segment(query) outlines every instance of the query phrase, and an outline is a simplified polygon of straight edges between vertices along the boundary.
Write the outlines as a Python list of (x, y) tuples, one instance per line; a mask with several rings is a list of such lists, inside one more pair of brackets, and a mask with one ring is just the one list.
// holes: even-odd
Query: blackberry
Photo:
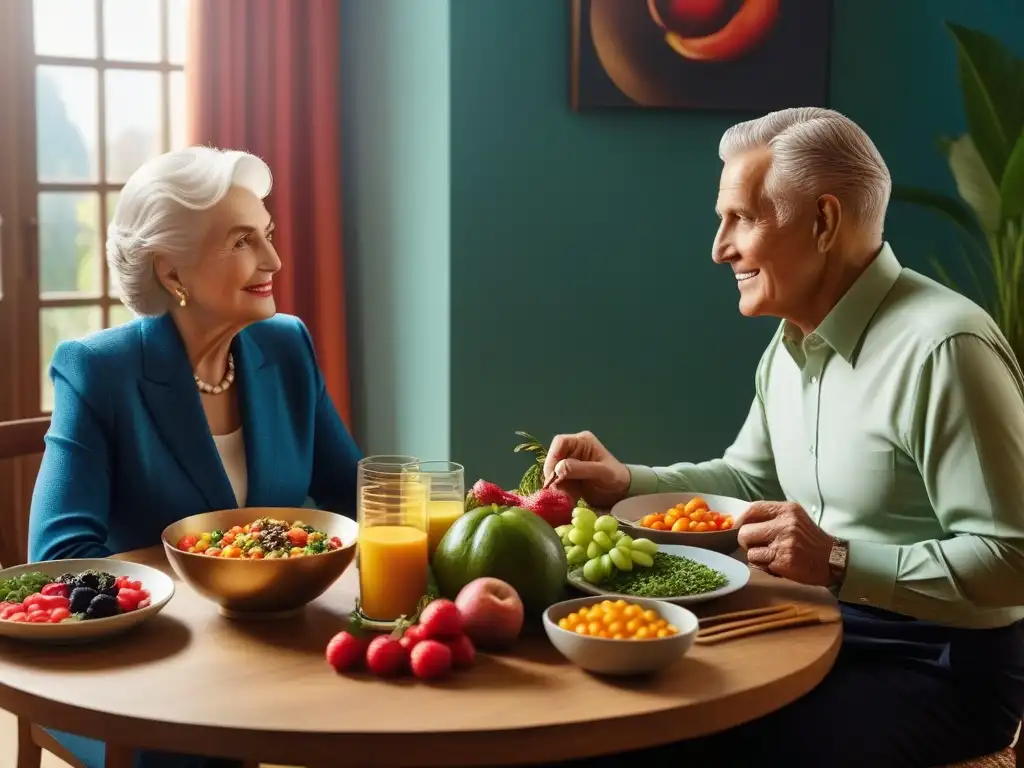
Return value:
[(98, 592), (108, 591), (114, 584), (116, 579), (112, 574), (90, 569), (78, 574), (73, 583), (73, 587), (87, 587)]
[(85, 612), (88, 619), (96, 619), (105, 618), (117, 615), (119, 611), (116, 599), (110, 595), (102, 594), (97, 594), (92, 600)]
[(97, 595), (97, 591), (89, 587), (80, 586), (73, 589), (70, 595), (70, 600), (69, 611), (72, 613), (84, 613)]

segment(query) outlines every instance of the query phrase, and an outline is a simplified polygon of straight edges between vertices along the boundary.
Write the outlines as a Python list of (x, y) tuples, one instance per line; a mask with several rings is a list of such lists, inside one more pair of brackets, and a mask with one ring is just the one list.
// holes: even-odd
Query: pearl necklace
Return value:
[(209, 394), (220, 394), (226, 391), (232, 386), (235, 376), (235, 366), (232, 353), (229, 353), (227, 359), (227, 370), (223, 379), (216, 385), (211, 385), (201, 380), (198, 375), (194, 375), (194, 380), (199, 391)]

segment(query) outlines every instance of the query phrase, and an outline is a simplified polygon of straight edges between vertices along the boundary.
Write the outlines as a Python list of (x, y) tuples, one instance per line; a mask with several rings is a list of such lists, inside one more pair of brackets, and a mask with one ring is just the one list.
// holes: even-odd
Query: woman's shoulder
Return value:
[(140, 354), (139, 345), (142, 322), (140, 317), (121, 325), (106, 329), (81, 337), (60, 342), (56, 347), (51, 364), (58, 369), (82, 369), (86, 367), (102, 366), (104, 373), (114, 374), (119, 370), (131, 365), (138, 359)]
[(244, 333), (257, 343), (264, 352), (274, 358), (290, 358), (295, 355), (307, 356), (313, 347), (306, 325), (296, 316), (280, 313), (246, 327)]

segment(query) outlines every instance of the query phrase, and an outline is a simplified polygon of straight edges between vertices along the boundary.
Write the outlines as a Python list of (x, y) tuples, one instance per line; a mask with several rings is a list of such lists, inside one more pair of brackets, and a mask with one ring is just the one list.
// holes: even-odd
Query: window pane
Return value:
[(49, 375), (50, 364), (55, 348), (60, 341), (81, 337), (102, 329), (102, 312), (99, 306), (91, 307), (65, 307), (45, 308), (40, 311), (40, 352), (41, 374), (41, 407), (43, 411), (51, 411), (53, 406), (53, 390)]
[(98, 114), (97, 73), (94, 69), (83, 67), (38, 66), (36, 73), (36, 100), (37, 160), (39, 182), (94, 182), (97, 178)]
[(187, 140), (188, 104), (185, 95), (185, 79), (184, 72), (177, 71), (169, 73), (170, 142), (170, 150), (185, 148)]
[(107, 180), (113, 182), (123, 182), (145, 161), (161, 153), (162, 149), (161, 106), (161, 92), (160, 73), (156, 72), (114, 69), (106, 71), (106, 138), (107, 154), (106, 158)]
[(95, 3), (91, 0), (34, 0), (34, 47), (36, 54), (67, 57), (92, 58), (96, 57), (96, 44)]
[(98, 293), (101, 279), (99, 221), (99, 197), (97, 193), (77, 193), (47, 192), (38, 194), (39, 229), (40, 293), (67, 292)]
[[(107, 194), (106, 212), (107, 216), (106, 226), (108, 227), (113, 218), (119, 196), (119, 191), (114, 191)], [(115, 297), (119, 296), (117, 287), (114, 280), (114, 276), (111, 271), (108, 275), (108, 295)], [(104, 248), (105, 248), (106, 231), (103, 234)], [(105, 249), (102, 258), (106, 258)]]
[(168, 7), (168, 27), (169, 61), (176, 64), (185, 64), (187, 51), (187, 8), (188, 0), (169, 0)]
[(134, 319), (134, 314), (126, 307), (120, 303), (110, 305), (109, 327), (113, 327), (121, 325)]
[(104, 58), (111, 60), (152, 62), (160, 61), (161, 55), (160, 32), (160, 12), (158, 0), (103, 0), (104, 40)]

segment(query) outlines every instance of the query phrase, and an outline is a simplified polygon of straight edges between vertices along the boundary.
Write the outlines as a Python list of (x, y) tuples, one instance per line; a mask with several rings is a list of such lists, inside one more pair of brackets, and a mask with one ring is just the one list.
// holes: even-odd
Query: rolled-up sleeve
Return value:
[(954, 622), (960, 606), (991, 610), (991, 625), (1000, 624), (1000, 610), (1024, 605), (1024, 380), (1011, 352), (1001, 342), (961, 333), (942, 342), (931, 353), (920, 370), (905, 435), (907, 449), (916, 462), (931, 503), (946, 537), (907, 545), (851, 541), (847, 575), (839, 595), (842, 600), (864, 602), (921, 618)]

